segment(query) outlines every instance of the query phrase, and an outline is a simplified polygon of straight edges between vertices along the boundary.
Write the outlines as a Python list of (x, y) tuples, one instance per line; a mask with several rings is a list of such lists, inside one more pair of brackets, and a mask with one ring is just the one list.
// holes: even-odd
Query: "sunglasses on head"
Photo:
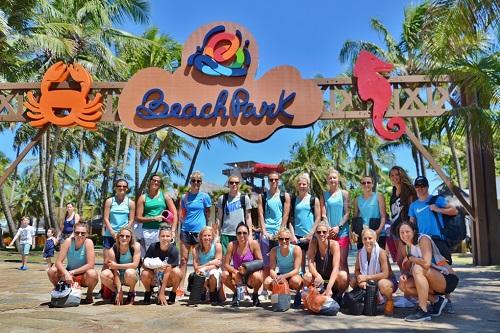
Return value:
[(244, 231), (240, 231), (235, 234), (239, 235), (248, 235), (248, 232)]
[(229, 181), (230, 186), (231, 185), (235, 185), (239, 184), (239, 181)]
[(193, 179), (192, 178), (191, 183), (196, 183), (201, 184), (202, 182), (202, 180), (199, 180)]
[(315, 232), (320, 235), (322, 234), (326, 234), (329, 232), (327, 231), (323, 231), (319, 230)]

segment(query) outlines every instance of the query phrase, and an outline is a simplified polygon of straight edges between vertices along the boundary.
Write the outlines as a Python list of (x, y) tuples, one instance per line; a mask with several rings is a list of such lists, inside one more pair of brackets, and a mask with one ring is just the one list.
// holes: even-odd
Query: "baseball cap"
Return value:
[(420, 185), (424, 185), (425, 187), (429, 187), (429, 183), (426, 177), (422, 176), (418, 176), (415, 180), (414, 182), (414, 186)]

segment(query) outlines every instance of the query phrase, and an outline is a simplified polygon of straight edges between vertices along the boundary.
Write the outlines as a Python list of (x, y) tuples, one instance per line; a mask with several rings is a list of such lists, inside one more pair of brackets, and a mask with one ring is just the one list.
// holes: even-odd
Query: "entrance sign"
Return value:
[(167, 126), (172, 126), (194, 137), (207, 138), (226, 132), (232, 132), (246, 140), (255, 142), (264, 140), (281, 127), (305, 127), (315, 122), (321, 114), (323, 107), (322, 95), (316, 84), (310, 80), (303, 79), (296, 68), (289, 66), (276, 67), (265, 73), (259, 79), (255, 78), (258, 60), (257, 45), (252, 35), (244, 28), (236, 24), (224, 22), (203, 26), (190, 36), (184, 45), (182, 57), (182, 66), (173, 73), (159, 68), (148, 68), (138, 71), (126, 84), (120, 96), (118, 107), (118, 111), (121, 122), (128, 128), (136, 132), (143, 133), (151, 132)]
[[(99, 121), (102, 115), (102, 111), (101, 94), (97, 93), (91, 102), (87, 102), (87, 98), (92, 84), (92, 79), (89, 73), (78, 63), (67, 65), (62, 62), (57, 62), (48, 69), (43, 77), (41, 85), (41, 93), (38, 102), (31, 91), (27, 93), (27, 101), (23, 103), (28, 110), (25, 115), (31, 120), (29, 124), (34, 127), (43, 127), (48, 124), (52, 124), (62, 127), (72, 127), (78, 125), (88, 129), (95, 130), (97, 121)], [(80, 90), (53, 88), (53, 85), (67, 81), (69, 77), (80, 85)]]

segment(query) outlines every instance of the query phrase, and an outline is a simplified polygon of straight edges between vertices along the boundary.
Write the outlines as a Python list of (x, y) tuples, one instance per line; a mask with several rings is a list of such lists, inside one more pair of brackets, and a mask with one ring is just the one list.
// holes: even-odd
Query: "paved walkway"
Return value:
[[(404, 322), (403, 317), (410, 312), (397, 308), (394, 317), (390, 318), (381, 315), (374, 317), (345, 315), (340, 313), (335, 317), (322, 317), (305, 313), (303, 310), (290, 310), (284, 313), (272, 313), (269, 302), (258, 308), (246, 307), (236, 309), (229, 306), (221, 307), (202, 305), (195, 307), (186, 307), (186, 301), (180, 300), (174, 305), (162, 307), (155, 305), (113, 306), (98, 300), (92, 305), (83, 305), (76, 308), (54, 309), (48, 308), (49, 294), (51, 286), (46, 277), (45, 265), (31, 262), (29, 271), (17, 271), (19, 263), (12, 260), (14, 256), (6, 256), (4, 251), (0, 258), (0, 332), (110, 332), (124, 329), (127, 332), (143, 331), (148, 333), (164, 331), (191, 332), (336, 332), (402, 332), (459, 330), (463, 332), (500, 332), (500, 266), (476, 267), (465, 263), (470, 262), (470, 258), (453, 258), (457, 262), (462, 262), (454, 267), (461, 280), (453, 298), (456, 314), (444, 314), (428, 322), (416, 323)], [(142, 300), (142, 285), (139, 289), (138, 300)]]

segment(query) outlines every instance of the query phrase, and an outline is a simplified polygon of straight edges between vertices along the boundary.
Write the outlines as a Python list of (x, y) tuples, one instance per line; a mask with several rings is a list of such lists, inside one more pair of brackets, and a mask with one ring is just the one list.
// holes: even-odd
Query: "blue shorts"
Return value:
[(111, 249), (115, 243), (116, 242), (114, 238), (109, 236), (103, 236), (103, 245), (105, 249)]
[(31, 244), (21, 244), (21, 254), (24, 255), (28, 255), (30, 251), (31, 247)]
[(195, 232), (181, 231), (180, 235), (180, 239), (183, 243), (191, 246), (194, 245), (198, 244), (199, 237), (199, 233), (197, 232)]

